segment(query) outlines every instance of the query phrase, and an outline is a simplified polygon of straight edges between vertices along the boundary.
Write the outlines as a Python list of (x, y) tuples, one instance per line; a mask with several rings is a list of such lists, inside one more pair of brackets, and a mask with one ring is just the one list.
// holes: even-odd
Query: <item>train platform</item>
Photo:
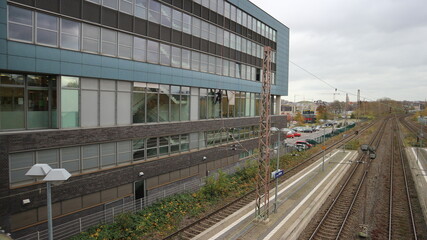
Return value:
[(409, 148), (406, 148), (406, 152), (411, 171), (413, 177), (420, 202), (425, 219), (427, 219), (427, 148), (420, 148), (413, 147)]
[(297, 239), (311, 219), (316, 213), (323, 203), (340, 181), (346, 174), (351, 165), (354, 164), (357, 158), (357, 151), (350, 151), (336, 150), (319, 159), (308, 167), (279, 185), (278, 189), (277, 212), (273, 212), (275, 200), (275, 190), (270, 191), (270, 215), (268, 221), (262, 222), (256, 221), (255, 214), (255, 203), (254, 201), (239, 210), (198, 235), (194, 239), (267, 239)]

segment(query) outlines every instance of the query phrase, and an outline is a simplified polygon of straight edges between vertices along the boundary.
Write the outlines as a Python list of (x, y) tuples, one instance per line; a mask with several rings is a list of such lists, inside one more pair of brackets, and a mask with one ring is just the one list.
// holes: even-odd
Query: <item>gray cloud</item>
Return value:
[[(313, 1), (305, 0), (294, 1), (288, 0), (253, 0), (254, 3), (290, 28), (290, 60), (301, 66), (339, 89), (356, 94), (357, 89), (361, 89), (362, 95), (374, 100), (379, 98), (386, 97), (398, 100), (424, 100), (427, 96), (427, 1), (423, 0), (352, 0), (348, 1), (332, 0)], [(295, 94), (298, 101), (307, 96), (314, 100), (319, 99), (331, 101), (333, 89), (294, 66), (290, 63), (289, 90), (289, 100), (293, 100)], [(340, 100), (345, 100), (344, 95), (340, 96)]]

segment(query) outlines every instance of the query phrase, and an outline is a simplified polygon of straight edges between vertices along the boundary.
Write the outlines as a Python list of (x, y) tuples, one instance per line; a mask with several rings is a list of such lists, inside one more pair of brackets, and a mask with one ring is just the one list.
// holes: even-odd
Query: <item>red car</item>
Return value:
[(290, 133), (292, 132), (287, 132), (286, 134), (286, 138), (294, 138), (294, 134)]
[(302, 134), (294, 131), (289, 132), (291, 133), (295, 136), (293, 137), (300, 137), (301, 135)]
[(305, 141), (296, 141), (295, 145), (296, 144), (303, 144), (307, 146), (309, 148), (311, 148), (313, 145)]

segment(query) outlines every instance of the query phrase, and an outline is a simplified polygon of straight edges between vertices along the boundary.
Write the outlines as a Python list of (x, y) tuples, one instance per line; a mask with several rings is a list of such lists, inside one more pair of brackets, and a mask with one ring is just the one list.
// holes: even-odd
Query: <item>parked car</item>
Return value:
[(313, 132), (313, 129), (310, 127), (306, 127), (304, 128), (303, 128), (302, 132), (311, 133)]
[(299, 144), (303, 144), (307, 146), (307, 148), (310, 148), (314, 146), (306, 141), (296, 141), (295, 145), (296, 143), (296, 145)]
[(286, 134), (286, 138), (294, 138), (295, 137), (293, 133), (292, 135), (292, 132), (287, 132)]
[(307, 145), (303, 144), (295, 144), (294, 146), (297, 151), (302, 151), (308, 149)]
[(305, 129), (302, 127), (295, 127), (291, 130), (298, 132), (301, 132)]
[(291, 130), (290, 132), (295, 136), (293, 137), (300, 137), (301, 135), (302, 134), (295, 131)]

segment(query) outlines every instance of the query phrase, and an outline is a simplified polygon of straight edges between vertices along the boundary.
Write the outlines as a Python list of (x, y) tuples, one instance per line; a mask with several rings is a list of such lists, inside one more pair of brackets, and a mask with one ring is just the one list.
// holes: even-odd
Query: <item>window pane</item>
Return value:
[(135, 160), (144, 159), (145, 157), (145, 139), (136, 139), (134, 140), (133, 141), (133, 159)]
[(160, 8), (161, 4), (158, 2), (154, 0), (150, 0), (149, 5), (149, 15), (148, 20), (153, 22), (156, 23), (160, 23)]
[(86, 24), (83, 24), (83, 43), (82, 50), (97, 53), (99, 52), (100, 32), (100, 29), (101, 28)]
[(133, 96), (132, 112), (133, 118), (133, 123), (144, 123), (145, 121), (145, 93), (135, 92), (134, 92), (132, 96)]
[(115, 31), (110, 30), (102, 28), (101, 30), (102, 40), (102, 49), (101, 53), (104, 54), (116, 56), (117, 54), (117, 32)]
[(181, 102), (180, 100), (181, 105), (180, 120), (183, 121), (187, 121), (189, 120), (190, 112), (190, 96), (188, 95), (181, 95)]
[(192, 63), (191, 61), (191, 69), (197, 71), (199, 71), (200, 67), (200, 53), (193, 51), (191, 53), (192, 58), (191, 56)]
[(160, 44), (160, 64), (169, 66), (171, 63), (171, 47), (168, 45), (164, 44)]
[(173, 12), (173, 20), (172, 25), (173, 29), (175, 29), (179, 31), (182, 31), (182, 14), (181, 12), (174, 9)]
[(82, 90), (81, 105), (81, 119), (82, 121), (81, 126), (84, 127), (91, 127), (98, 126), (98, 92), (96, 91), (92, 91)]
[(147, 43), (148, 54), (147, 57), (148, 62), (153, 63), (159, 63), (159, 43), (157, 42), (152, 41), (148, 40)]
[(201, 54), (200, 67), (200, 71), (205, 72), (209, 71), (208, 70), (208, 55), (204, 54)]
[(147, 122), (158, 122), (158, 94), (156, 93), (147, 93)]
[(107, 7), (113, 8), (114, 9), (118, 9), (118, 0), (103, 0), (103, 5)]
[(61, 167), (66, 169), (68, 172), (72, 173), (79, 172), (80, 170), (80, 147), (70, 147), (68, 148), (62, 148), (60, 149), (61, 157)]
[(127, 58), (131, 58), (132, 56), (132, 46), (133, 38), (131, 35), (122, 33), (120, 33), (118, 34), (119, 52), (119, 56), (122, 57)]
[(99, 167), (99, 155), (98, 151), (99, 146), (98, 144), (94, 144), (94, 145), (83, 146), (82, 149), (82, 169), (85, 170), (90, 169), (94, 169)]
[(183, 31), (184, 33), (191, 34), (191, 16), (184, 13), (183, 14)]
[(175, 67), (181, 67), (181, 48), (173, 47), (172, 48), (172, 66)]
[(132, 0), (120, 0), (120, 11), (123, 12), (127, 13), (131, 15), (132, 15)]
[(116, 93), (115, 92), (111, 92), (101, 91), (100, 96), (100, 126), (111, 126), (115, 125), (116, 101), (115, 97)]
[(61, 89), (61, 120), (62, 128), (69, 128), (78, 127), (79, 125), (79, 95), (78, 90)]
[(61, 47), (75, 50), (79, 50), (80, 48), (80, 23), (63, 19), (61, 19)]
[(168, 27), (170, 27), (172, 26), (171, 22), (172, 12), (171, 8), (166, 6), (167, 5), (161, 5), (161, 25)]
[(16, 22), (14, 23), (19, 23), (32, 26), (33, 22), (32, 15), (32, 11), (20, 8), (15, 7), (13, 6), (9, 6), (9, 21)]
[(37, 43), (45, 44), (55, 46), (57, 46), (58, 22), (58, 18), (53, 16), (48, 15), (39, 13), (37, 13)]
[(135, 3), (135, 12), (134, 14), (135, 16), (143, 19), (147, 19), (147, 12), (148, 4), (148, 0), (136, 0)]
[[(0, 129), (19, 129), (24, 128), (24, 88), (18, 88), (0, 87)], [(3, 77), (2, 80), (3, 83)]]
[(194, 17), (192, 17), (192, 35), (198, 37), (200, 37), (201, 25), (201, 20), (198, 19)]
[(135, 37), (134, 38), (134, 50), (133, 57), (135, 60), (142, 61), (146, 62), (146, 40), (141, 38)]
[(49, 110), (48, 101), (49, 95), (47, 90), (37, 89), (39, 90), (28, 90), (28, 128), (45, 128), (49, 127)]
[(117, 163), (124, 163), (131, 162), (132, 157), (131, 154), (131, 141), (124, 141), (122, 142), (118, 142), (117, 145)]
[(111, 166), (116, 164), (116, 143), (105, 143), (100, 145), (101, 153), (101, 167)]
[(182, 49), (182, 68), (186, 69), (190, 69), (190, 51), (185, 49)]
[(45, 163), (50, 165), (50, 167), (55, 168), (59, 168), (59, 162), (58, 153), (58, 149), (49, 149), (51, 150), (47, 150), (37, 151), (36, 163)]

